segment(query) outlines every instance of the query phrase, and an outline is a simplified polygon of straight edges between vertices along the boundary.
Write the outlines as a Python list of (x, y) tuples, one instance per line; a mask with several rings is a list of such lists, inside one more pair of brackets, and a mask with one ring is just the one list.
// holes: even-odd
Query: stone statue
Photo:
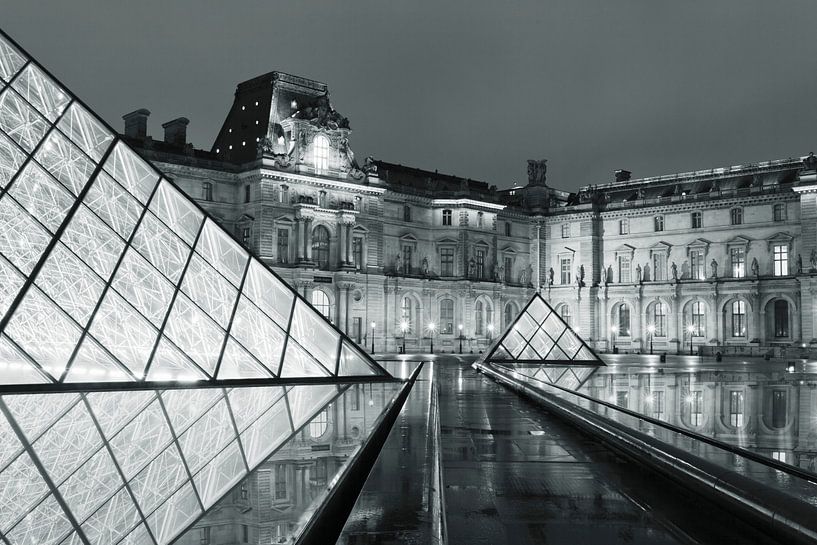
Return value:
[(475, 258), (470, 258), (468, 262), (468, 275), (471, 279), (475, 276), (476, 270), (476, 263), (474, 259)]
[(759, 275), (759, 264), (756, 257), (752, 260), (751, 264), (751, 268), (752, 274), (756, 277), (760, 276)]
[(608, 265), (606, 269), (605, 270), (605, 285), (608, 285), (611, 281), (612, 283), (613, 272), (612, 265)]
[(398, 274), (402, 272), (402, 259), (400, 255), (401, 254), (397, 254), (395, 261), (395, 272)]
[[(528, 280), (528, 285), (532, 285), (533, 281), (532, 274), (533, 270), (532, 265), (528, 264), (527, 268), (526, 269), (526, 276)], [(538, 280), (537, 278), (537, 282), (538, 284)]]
[(814, 153), (815, 152), (810, 152), (808, 156), (803, 160), (803, 165), (805, 170), (817, 170), (817, 158)]
[(552, 267), (548, 269), (548, 285), (553, 285), (554, 281), (554, 271)]
[(813, 249), (810, 256), (810, 272), (817, 272), (817, 249)]
[(797, 254), (796, 262), (796, 266), (797, 274), (802, 274), (803, 272), (803, 262), (802, 257), (800, 253)]
[(339, 145), (339, 151), (345, 158), (349, 168), (359, 170), (359, 167), (355, 159), (354, 152), (352, 151), (347, 137), (343, 136), (340, 140)]
[(717, 278), (718, 276), (718, 265), (717, 261), (713, 258), (710, 264), (711, 270), (711, 277), (713, 278)]
[(642, 269), (639, 263), (636, 266), (636, 282), (639, 284), (643, 283), (642, 282)]
[(422, 273), (425, 277), (429, 275), (429, 263), (428, 259), (425, 255), (422, 261)]
[(578, 281), (578, 285), (581, 287), (585, 286), (585, 269), (583, 265), (583, 264), (579, 266)]
[(525, 285), (527, 280), (527, 267), (520, 272), (519, 280), (520, 284)]
[(547, 168), (546, 164), (547, 160), (528, 160), (528, 179), (529, 185), (545, 185)]
[(672, 279), (677, 282), (678, 280), (678, 269), (677, 264), (673, 261), (671, 265), (671, 271)]
[(497, 282), (501, 282), (504, 276), (504, 267), (495, 261), (494, 264), (494, 280)]
[(377, 166), (375, 163), (375, 159), (371, 156), (367, 156), (364, 162), (364, 167), (363, 165), (362, 171), (367, 174), (377, 174)]

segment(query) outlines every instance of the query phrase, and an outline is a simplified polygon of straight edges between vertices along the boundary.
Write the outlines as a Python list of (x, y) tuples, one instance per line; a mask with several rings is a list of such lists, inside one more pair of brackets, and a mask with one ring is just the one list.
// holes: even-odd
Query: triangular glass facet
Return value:
[(358, 350), (344, 340), (339, 363), (338, 376), (352, 376), (375, 375), (379, 373), (376, 370), (369, 366), (365, 358), (360, 354)]

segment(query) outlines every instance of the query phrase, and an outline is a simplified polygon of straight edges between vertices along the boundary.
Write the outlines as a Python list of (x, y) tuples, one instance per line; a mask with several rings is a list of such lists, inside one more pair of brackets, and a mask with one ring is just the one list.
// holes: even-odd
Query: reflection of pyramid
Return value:
[(605, 365), (593, 351), (544, 300), (540, 294), (536, 293), (517, 318), (499, 339), (488, 351), (482, 362), (511, 367), (518, 372), (533, 378), (542, 380), (572, 389), (576, 389), (587, 380), (597, 367)]
[(207, 215), (134, 151), (0, 31), (0, 392), (0, 541), (10, 545), (167, 544), (318, 412), (351, 382), (394, 379)]

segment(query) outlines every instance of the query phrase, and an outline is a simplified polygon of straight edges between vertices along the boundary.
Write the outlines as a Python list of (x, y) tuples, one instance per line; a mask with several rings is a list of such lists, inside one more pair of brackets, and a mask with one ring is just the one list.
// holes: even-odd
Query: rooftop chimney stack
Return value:
[(625, 182), (631, 180), (631, 172), (627, 170), (615, 170), (615, 182)]
[(123, 116), (123, 120), (125, 121), (125, 135), (130, 138), (145, 139), (147, 136), (147, 120), (151, 112), (148, 110), (143, 108), (134, 111)]
[(169, 144), (183, 146), (187, 143), (186, 132), (187, 125), (189, 124), (189, 119), (184, 117), (180, 117), (162, 124), (164, 131), (164, 141)]

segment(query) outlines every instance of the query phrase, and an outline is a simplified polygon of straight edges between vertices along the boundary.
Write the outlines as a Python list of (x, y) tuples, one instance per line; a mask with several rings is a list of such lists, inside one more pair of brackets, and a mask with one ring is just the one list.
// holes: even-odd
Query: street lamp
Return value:
[(430, 333), (430, 351), (433, 355), (434, 347), (433, 340), (435, 328), (436, 328), (436, 324), (434, 322), (430, 322), (427, 327)]
[(615, 336), (617, 331), (617, 327), (613, 325), (610, 329), (611, 337), (611, 352), (615, 352)]
[(372, 347), (371, 349), (373, 355), (375, 351), (375, 331), (376, 325), (375, 321), (372, 321), (370, 325), (371, 326), (372, 334)]
[(406, 339), (406, 335), (408, 328), (408, 323), (404, 320), (403, 320), (400, 325), (402, 333), (403, 333), (402, 344), (402, 352), (405, 353), (406, 351), (406, 345), (405, 343)]
[(463, 329), (463, 325), (459, 323), (458, 327), (459, 333), (459, 353), (462, 354)]
[(491, 322), (489, 325), (488, 323), (487, 329), (489, 333), (489, 343), (492, 342), (493, 334), (494, 330), (494, 326)]
[(695, 328), (692, 324), (687, 327), (687, 332), (689, 333), (690, 343), (690, 355), (693, 355), (693, 334), (695, 330)]
[(648, 324), (647, 330), (650, 335), (650, 353), (652, 356), (653, 352), (653, 339), (655, 332), (656, 329), (654, 324), (650, 324), (649, 326)]

